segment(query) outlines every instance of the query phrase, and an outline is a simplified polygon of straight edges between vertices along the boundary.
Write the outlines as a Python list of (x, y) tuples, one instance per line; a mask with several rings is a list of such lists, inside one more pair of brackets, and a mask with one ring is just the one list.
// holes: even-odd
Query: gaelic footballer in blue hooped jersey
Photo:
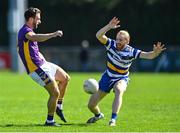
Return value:
[(160, 43), (162, 42), (157, 42), (153, 47), (153, 51), (146, 52), (132, 47), (131, 45), (130, 47), (130, 36), (127, 30), (120, 30), (117, 34), (115, 39), (111, 39), (106, 36), (106, 32), (112, 29), (115, 29), (120, 27), (119, 22), (120, 24), (120, 20), (118, 18), (114, 17), (109, 23), (99, 30), (96, 34), (96, 36), (100, 43), (104, 45), (106, 48), (107, 64), (107, 68), (102, 75), (102, 76), (99, 82), (99, 90), (94, 94), (90, 97), (88, 105), (89, 110), (94, 114), (94, 116), (88, 119), (87, 123), (94, 123), (104, 117), (104, 115), (101, 111), (98, 105), (101, 100), (113, 89), (113, 91), (115, 95), (112, 105), (112, 112), (109, 123), (109, 126), (116, 126), (116, 122), (119, 111), (121, 107), (123, 94), (126, 90), (127, 85), (128, 81), (129, 69), (131, 65), (133, 60), (139, 58), (149, 59), (153, 59), (159, 55), (162, 51), (166, 49), (163, 44)]

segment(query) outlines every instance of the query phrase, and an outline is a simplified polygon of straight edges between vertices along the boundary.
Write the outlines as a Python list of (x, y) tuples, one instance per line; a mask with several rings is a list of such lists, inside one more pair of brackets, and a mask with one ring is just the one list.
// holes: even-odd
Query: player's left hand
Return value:
[(157, 42), (155, 45), (154, 43), (153, 50), (156, 55), (159, 55), (162, 51), (166, 50), (165, 45), (160, 42)]
[(115, 29), (120, 27), (119, 22), (120, 24), (120, 20), (116, 17), (114, 17), (109, 23), (108, 25), (110, 29)]

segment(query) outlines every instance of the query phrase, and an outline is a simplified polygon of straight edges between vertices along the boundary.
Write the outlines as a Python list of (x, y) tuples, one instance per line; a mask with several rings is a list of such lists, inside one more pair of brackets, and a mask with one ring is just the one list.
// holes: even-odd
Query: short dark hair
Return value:
[(25, 20), (28, 21), (30, 17), (36, 18), (35, 17), (37, 13), (41, 13), (40, 9), (32, 7), (31, 7), (27, 9), (24, 14)]

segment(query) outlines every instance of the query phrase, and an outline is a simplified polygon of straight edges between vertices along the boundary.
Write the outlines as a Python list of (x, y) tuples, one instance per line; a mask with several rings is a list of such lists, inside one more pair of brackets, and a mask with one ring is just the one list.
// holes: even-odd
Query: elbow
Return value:
[(101, 43), (101, 40), (102, 36), (98, 33), (96, 33), (96, 37)]
[(99, 36), (98, 31), (96, 34), (96, 37), (98, 40)]

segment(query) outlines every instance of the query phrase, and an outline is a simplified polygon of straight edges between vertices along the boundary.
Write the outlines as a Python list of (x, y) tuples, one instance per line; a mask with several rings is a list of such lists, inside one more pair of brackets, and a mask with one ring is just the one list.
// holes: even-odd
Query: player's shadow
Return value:
[(86, 123), (68, 123), (66, 124), (61, 124), (59, 125), (66, 126), (76, 126), (85, 127), (90, 125)]
[[(48, 127), (43, 125), (45, 124), (3, 124), (5, 125), (0, 124), (0, 127), (6, 128), (13, 127)], [(82, 123), (69, 123), (65, 124), (59, 124), (64, 127), (65, 126), (77, 126), (84, 127), (89, 125), (90, 124)]]
[(7, 126), (7, 128), (12, 127), (32, 127), (45, 126), (42, 124), (9, 124), (1, 125), (0, 123), (0, 127), (2, 127), (6, 128)]

